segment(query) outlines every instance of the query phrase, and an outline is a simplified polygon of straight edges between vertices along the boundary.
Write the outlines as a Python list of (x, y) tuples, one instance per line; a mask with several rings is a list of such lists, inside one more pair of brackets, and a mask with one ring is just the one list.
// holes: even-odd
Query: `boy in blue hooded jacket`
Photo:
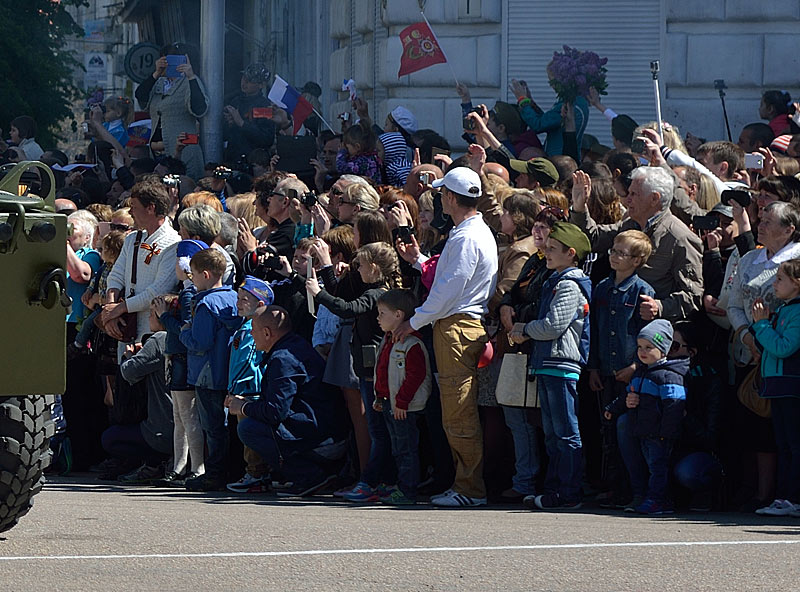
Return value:
[(227, 264), (226, 258), (217, 249), (209, 248), (198, 252), (191, 258), (190, 265), (193, 282), (198, 290), (192, 302), (193, 307), (192, 320), (181, 329), (180, 340), (187, 347), (188, 381), (196, 390), (201, 425), (206, 436), (208, 455), (205, 462), (205, 474), (186, 481), (186, 488), (191, 491), (216, 491), (225, 489), (225, 475), (229, 441), (224, 404), (227, 395), (229, 352), (228, 346), (232, 335), (241, 323), (236, 310), (237, 294), (230, 286), (223, 286), (222, 280)]

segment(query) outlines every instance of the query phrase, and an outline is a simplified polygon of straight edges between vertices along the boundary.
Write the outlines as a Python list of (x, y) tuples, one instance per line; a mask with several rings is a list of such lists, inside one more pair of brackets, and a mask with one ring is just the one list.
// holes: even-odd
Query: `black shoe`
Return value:
[(165, 474), (163, 478), (153, 482), (153, 485), (160, 487), (182, 488), (185, 487), (185, 480), (184, 476), (178, 474), (173, 471), (170, 471)]
[(108, 459), (96, 466), (102, 470), (96, 479), (106, 481), (116, 481), (121, 476), (129, 473), (141, 465), (135, 461), (116, 459)]
[(227, 491), (225, 482), (221, 479), (214, 478), (204, 474), (198, 476), (186, 479), (185, 484), (186, 490), (191, 491), (205, 492), (214, 491)]
[(302, 497), (311, 496), (336, 479), (336, 475), (332, 475), (314, 481), (294, 484), (287, 488), (276, 491), (279, 497)]
[(164, 477), (163, 469), (161, 466), (153, 467), (146, 464), (143, 464), (137, 469), (127, 474), (120, 476), (118, 480), (121, 483), (132, 485), (150, 485)]

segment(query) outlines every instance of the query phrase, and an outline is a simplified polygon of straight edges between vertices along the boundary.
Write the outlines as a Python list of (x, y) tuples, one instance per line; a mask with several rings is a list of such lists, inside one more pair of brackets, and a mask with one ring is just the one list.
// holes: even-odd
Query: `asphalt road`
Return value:
[(309, 500), (199, 493), (102, 484), (89, 477), (55, 478), (36, 499), (35, 508), (0, 540), (0, 591), (227, 590), (507, 590), (717, 590), (800, 590), (800, 519), (729, 514), (691, 515), (651, 518), (588, 510), (582, 513), (546, 514), (499, 506), (475, 510), (440, 510), (424, 504), (408, 509), (352, 505), (322, 497)]

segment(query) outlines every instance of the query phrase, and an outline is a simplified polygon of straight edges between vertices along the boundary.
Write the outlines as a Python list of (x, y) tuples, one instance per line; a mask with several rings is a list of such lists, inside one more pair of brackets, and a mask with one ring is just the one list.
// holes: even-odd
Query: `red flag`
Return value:
[(398, 78), (405, 75), (415, 72), (436, 64), (447, 62), (445, 55), (439, 46), (438, 41), (427, 23), (423, 22), (408, 26), (400, 32), (400, 37), (403, 47), (403, 51)]
[(293, 128), (293, 133), (296, 134), (307, 118), (313, 111), (313, 107), (310, 102), (301, 96), (298, 99), (297, 104), (292, 114), (294, 127)]

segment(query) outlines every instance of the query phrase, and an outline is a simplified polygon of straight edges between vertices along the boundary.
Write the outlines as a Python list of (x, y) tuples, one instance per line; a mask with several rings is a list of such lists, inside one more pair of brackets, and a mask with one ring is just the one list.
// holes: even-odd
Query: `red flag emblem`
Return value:
[(400, 37), (403, 47), (403, 51), (398, 78), (405, 75), (415, 72), (436, 64), (447, 62), (445, 55), (439, 46), (438, 41), (430, 28), (425, 22), (410, 25), (400, 32)]

